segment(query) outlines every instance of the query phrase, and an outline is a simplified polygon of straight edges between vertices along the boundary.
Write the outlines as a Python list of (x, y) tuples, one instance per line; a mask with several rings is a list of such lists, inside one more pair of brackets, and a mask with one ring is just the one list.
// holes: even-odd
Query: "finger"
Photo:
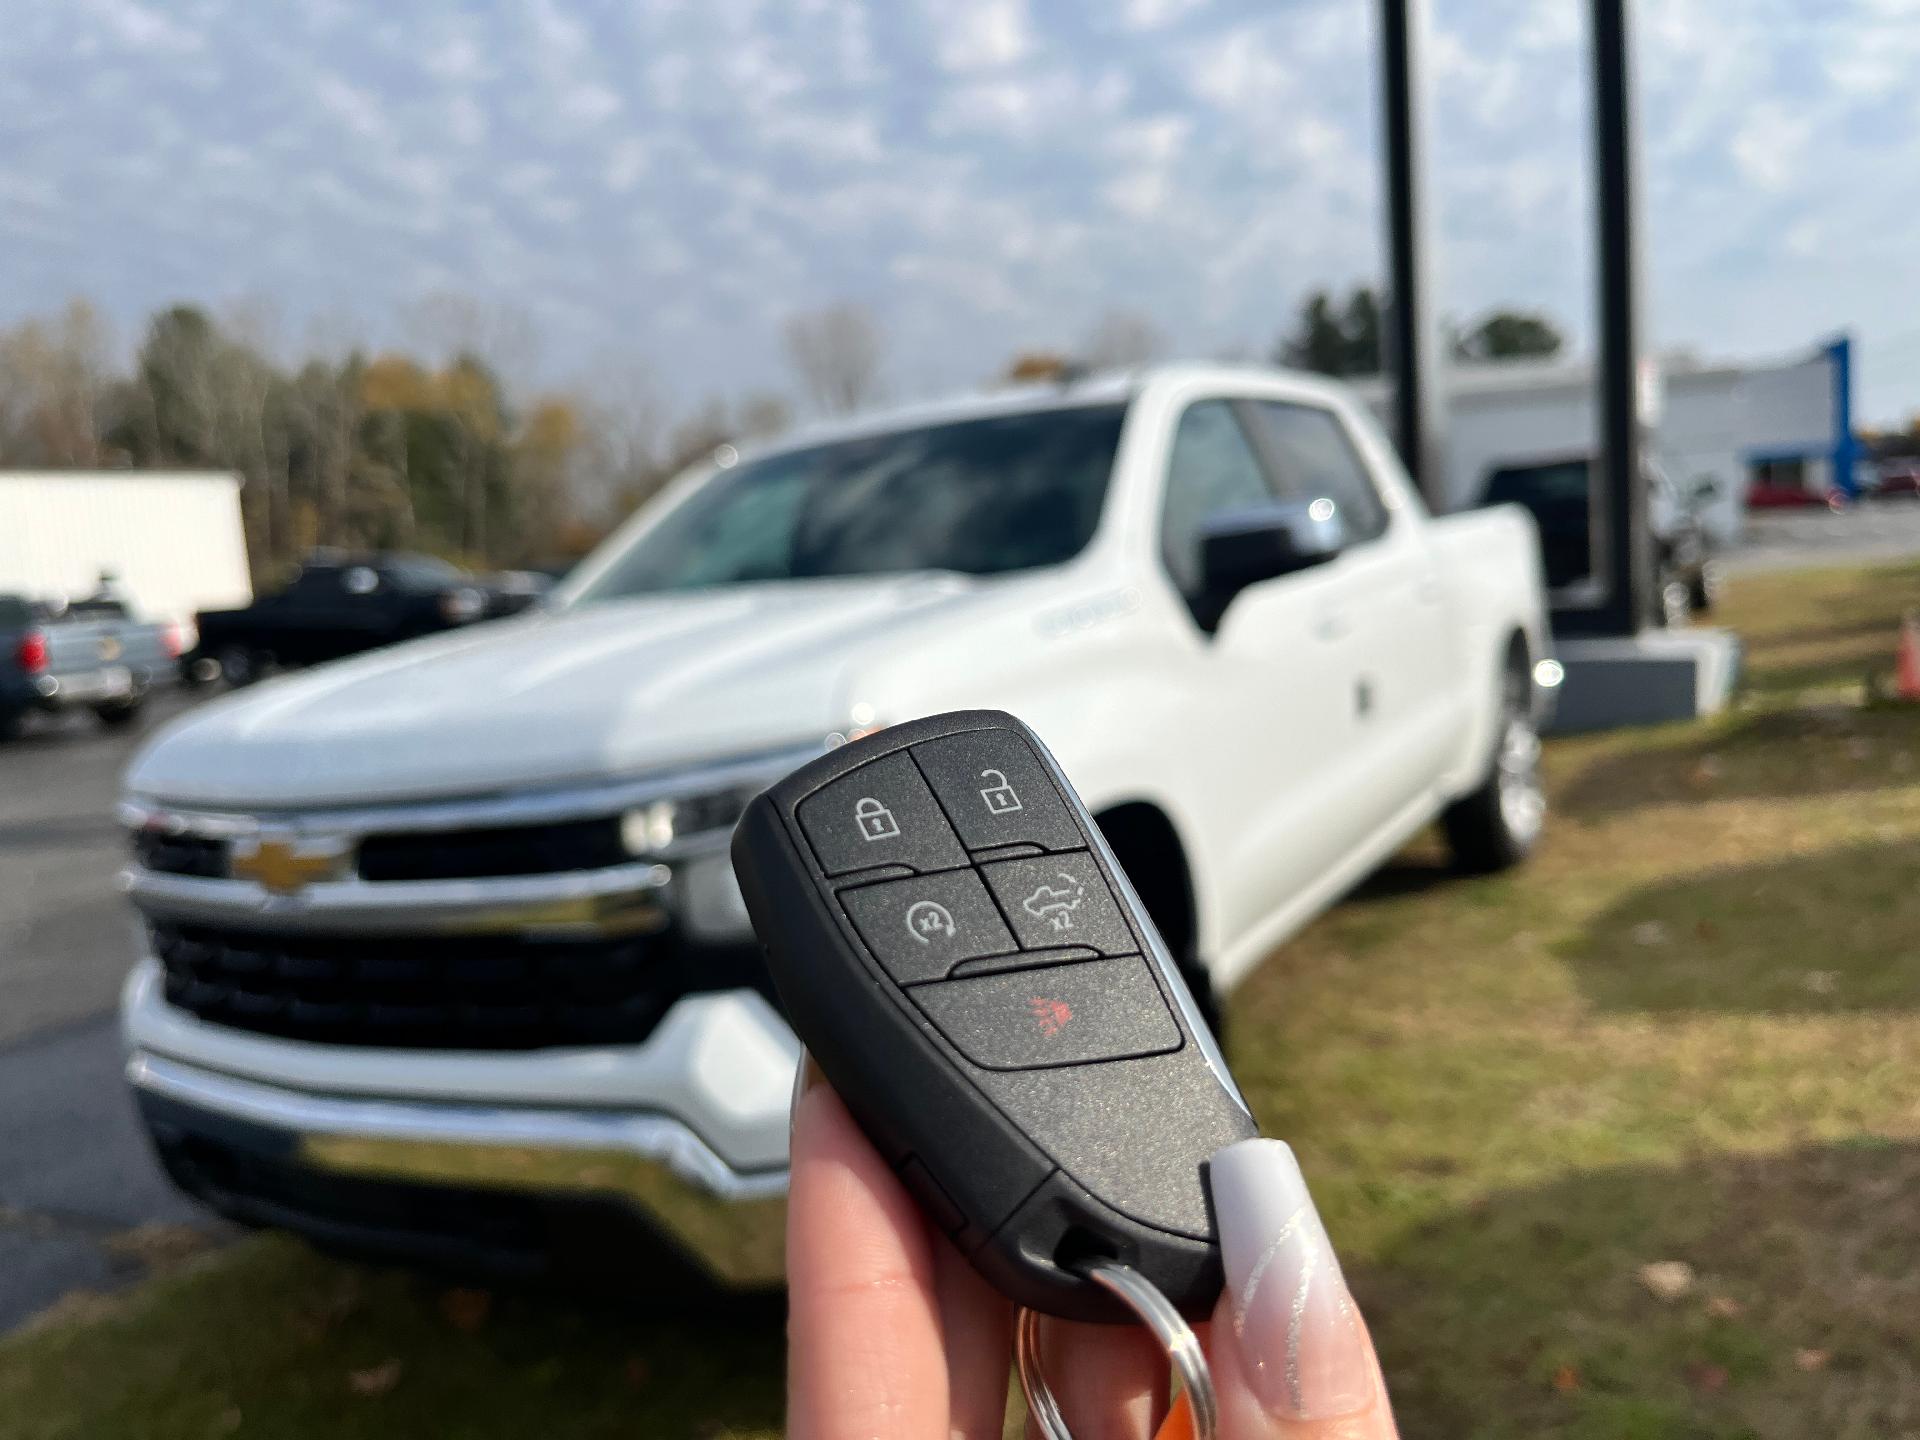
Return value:
[[(1048, 1319), (1042, 1321), (1040, 1348), (1043, 1370), (1074, 1440), (1150, 1440), (1167, 1409), (1169, 1373), (1165, 1357), (1154, 1337), (1138, 1324), (1100, 1325)], [(1039, 1434), (1029, 1419), (1028, 1436)]]
[(948, 1378), (934, 1293), (934, 1262), (928, 1231), (910, 1197), (826, 1084), (814, 1084), (795, 1100), (787, 1237), (789, 1293), (789, 1433), (793, 1440), (948, 1440)]
[(1222, 1440), (1389, 1440), (1397, 1434), (1368, 1333), (1354, 1303), (1291, 1149), (1280, 1141), (1255, 1139), (1229, 1146), (1211, 1158), (1210, 1181), (1226, 1276), (1226, 1290), (1216, 1311), (1210, 1355), (1220, 1400)]
[(1000, 1440), (1004, 1434), (1011, 1362), (1013, 1312), (1010, 1304), (984, 1280), (948, 1239), (941, 1237), (933, 1242), (936, 1295), (948, 1369), (949, 1423), (952, 1440)]

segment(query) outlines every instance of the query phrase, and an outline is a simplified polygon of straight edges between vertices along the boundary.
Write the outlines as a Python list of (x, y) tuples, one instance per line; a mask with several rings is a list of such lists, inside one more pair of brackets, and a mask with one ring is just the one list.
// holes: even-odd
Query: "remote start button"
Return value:
[(919, 987), (907, 992), (944, 1036), (972, 1062), (986, 1069), (1028, 1069), (1144, 1056), (1180, 1049), (1183, 1038), (1142, 958), (1130, 956), (951, 980)]
[(982, 866), (983, 875), (1013, 926), (1023, 950), (1085, 945), (1111, 955), (1138, 951), (1141, 943), (1132, 936), (1104, 879), (1088, 852), (1083, 851), (1010, 861)]
[(1023, 842), (1049, 849), (1076, 849), (1086, 844), (1079, 825), (1030, 745), (1009, 729), (991, 729), (963, 733), (915, 745), (911, 750), (965, 845), (973, 851)]
[(895, 980), (903, 985), (945, 977), (959, 961), (1015, 950), (1014, 941), (979, 876), (970, 869), (871, 885), (843, 891), (839, 897), (867, 946)]
[(921, 870), (949, 869), (965, 865), (968, 859), (909, 754), (898, 753), (867, 764), (826, 785), (796, 806), (799, 822), (827, 874), (836, 875), (893, 864)]

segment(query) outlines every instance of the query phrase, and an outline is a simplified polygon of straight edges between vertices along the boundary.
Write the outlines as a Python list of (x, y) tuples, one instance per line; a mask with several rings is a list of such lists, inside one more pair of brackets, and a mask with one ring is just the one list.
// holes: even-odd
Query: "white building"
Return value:
[[(1711, 480), (1713, 493), (1702, 510), (1707, 524), (1723, 540), (1738, 535), (1749, 485), (1757, 478), (1823, 493), (1832, 485), (1851, 490), (1856, 453), (1852, 430), (1852, 359), (1850, 339), (1844, 335), (1803, 354), (1776, 360), (1741, 363), (1706, 361), (1682, 354), (1663, 356), (1646, 374), (1641, 407), (1651, 430), (1651, 451), (1683, 494), (1691, 495)], [(1481, 502), (1488, 477), (1495, 469), (1589, 456), (1597, 446), (1594, 377), (1591, 361), (1551, 359), (1454, 365), (1443, 382), (1448, 396), (1445, 509), (1469, 508)], [(1370, 405), (1386, 419), (1385, 381), (1370, 377), (1355, 384)]]
[(0, 471), (0, 591), (40, 599), (93, 594), (105, 572), (141, 618), (152, 620), (191, 620), (194, 611), (246, 604), (251, 591), (237, 476), (228, 472), (108, 471)]

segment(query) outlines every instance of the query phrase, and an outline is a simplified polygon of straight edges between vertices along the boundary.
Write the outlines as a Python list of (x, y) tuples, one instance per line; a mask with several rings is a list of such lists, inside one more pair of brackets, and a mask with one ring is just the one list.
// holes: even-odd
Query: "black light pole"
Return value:
[(1392, 384), (1394, 429), (1401, 456), (1415, 482), (1435, 511), (1445, 510), (1445, 415), (1442, 391), (1442, 343), (1435, 304), (1435, 269), (1427, 188), (1428, 81), (1426, 63), (1430, 25), (1428, 0), (1380, 0), (1383, 126), (1386, 149), (1386, 203), (1390, 273), (1385, 332), (1387, 373)]
[(1641, 467), (1638, 395), (1640, 247), (1633, 78), (1630, 45), (1632, 0), (1591, 0), (1596, 239), (1599, 276), (1597, 367), (1598, 510), (1605, 560), (1606, 599), (1592, 615), (1593, 628), (1605, 634), (1637, 634), (1650, 615), (1651, 557), (1645, 478)]

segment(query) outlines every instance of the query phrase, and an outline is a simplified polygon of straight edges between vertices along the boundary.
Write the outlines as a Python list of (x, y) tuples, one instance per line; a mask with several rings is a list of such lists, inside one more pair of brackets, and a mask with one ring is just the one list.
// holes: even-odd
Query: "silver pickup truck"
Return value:
[(89, 709), (107, 726), (129, 725), (138, 715), (150, 690), (177, 677), (182, 642), (177, 626), (137, 622), (118, 599), (101, 596), (60, 606), (0, 593), (0, 741), (14, 736), (29, 713)]

